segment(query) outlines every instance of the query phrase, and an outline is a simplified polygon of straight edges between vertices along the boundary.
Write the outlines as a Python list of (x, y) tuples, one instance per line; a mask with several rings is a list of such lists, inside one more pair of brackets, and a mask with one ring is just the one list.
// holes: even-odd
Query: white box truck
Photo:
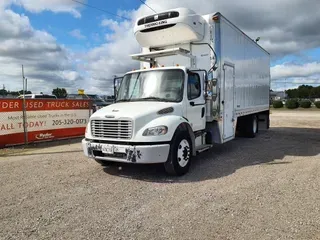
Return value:
[(130, 56), (134, 59), (140, 61), (140, 69), (129, 72), (124, 75), (116, 95), (115, 103), (99, 110), (92, 115), (86, 129), (85, 137), (82, 141), (83, 150), (85, 155), (103, 164), (112, 161), (139, 164), (164, 163), (167, 173), (174, 175), (183, 175), (188, 171), (193, 156), (212, 147), (216, 144), (223, 144), (235, 138), (238, 133), (245, 137), (254, 137), (259, 129), (269, 129), (270, 54), (250, 38), (220, 13), (215, 13), (202, 16), (187, 8), (177, 8), (137, 19), (134, 29), (135, 37), (141, 47), (141, 53)]

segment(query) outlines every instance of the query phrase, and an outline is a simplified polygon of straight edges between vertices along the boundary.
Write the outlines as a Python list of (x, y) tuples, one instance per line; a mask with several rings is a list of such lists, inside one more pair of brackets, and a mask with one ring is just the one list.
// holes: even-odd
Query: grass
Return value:
[(279, 108), (273, 108), (273, 106), (270, 106), (270, 110), (275, 111), (320, 111), (320, 108), (318, 108), (314, 106), (313, 106), (310, 108), (301, 108), (301, 107), (294, 109), (289, 109), (284, 106), (285, 107)]

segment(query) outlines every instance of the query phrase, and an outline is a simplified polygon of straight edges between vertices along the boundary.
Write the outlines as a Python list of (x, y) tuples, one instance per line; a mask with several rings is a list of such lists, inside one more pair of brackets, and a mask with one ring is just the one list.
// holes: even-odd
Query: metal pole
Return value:
[(22, 64), (22, 72), (23, 88), (23, 122), (24, 136), (24, 140), (25, 144), (28, 144), (28, 138), (26, 124), (26, 112), (25, 95), (25, 83), (24, 68)]

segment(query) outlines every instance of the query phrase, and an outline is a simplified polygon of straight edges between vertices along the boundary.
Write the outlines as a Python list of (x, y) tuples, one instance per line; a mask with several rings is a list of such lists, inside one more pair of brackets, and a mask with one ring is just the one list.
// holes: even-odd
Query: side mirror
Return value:
[(115, 103), (118, 93), (119, 87), (123, 78), (124, 77), (115, 77), (113, 82), (114, 86), (114, 101)]

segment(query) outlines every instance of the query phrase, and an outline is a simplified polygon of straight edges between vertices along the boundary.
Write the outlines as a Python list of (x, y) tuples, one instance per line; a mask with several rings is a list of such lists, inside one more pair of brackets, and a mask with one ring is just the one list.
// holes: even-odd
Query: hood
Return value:
[(154, 102), (149, 101), (147, 102), (128, 102), (118, 103), (112, 104), (101, 109), (95, 112), (91, 117), (94, 118), (116, 119), (123, 118), (129, 118), (134, 120), (143, 117), (145, 117), (151, 114), (151, 115), (155, 114), (160, 110), (170, 107), (174, 107), (176, 113), (177, 107), (181, 105), (179, 103), (165, 102)]

